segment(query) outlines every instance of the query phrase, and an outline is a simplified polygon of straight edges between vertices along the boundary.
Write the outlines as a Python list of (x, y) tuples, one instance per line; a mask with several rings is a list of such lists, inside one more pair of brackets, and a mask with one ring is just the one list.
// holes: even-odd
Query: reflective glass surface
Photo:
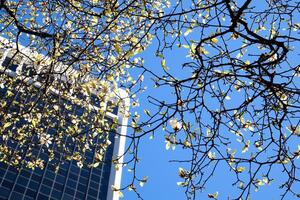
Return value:
[[(47, 157), (41, 148), (35, 148), (33, 154), (39, 155), (41, 158), (45, 158), (46, 162), (44, 170), (38, 169), (33, 170), (25, 168), (18, 170), (5, 164), (0, 161), (0, 200), (22, 200), (28, 200), (32, 199), (41, 200), (56, 200), (60, 199), (67, 200), (74, 200), (91, 199), (106, 200), (108, 188), (112, 157), (114, 145), (114, 138), (112, 133), (110, 137), (111, 144), (108, 149), (105, 156), (105, 163), (94, 169), (92, 168), (78, 168), (75, 161), (65, 161), (56, 173), (55, 168), (51, 163), (47, 161)], [(73, 108), (71, 112), (79, 116), (82, 115), (83, 111), (79, 106), (72, 105)], [(94, 151), (85, 153), (86, 159), (94, 159)], [(7, 145), (12, 148), (18, 148), (18, 144), (10, 141)], [(0, 88), (0, 100), (5, 96), (6, 90)], [(64, 142), (72, 148), (72, 142), (69, 142), (70, 138), (66, 138)], [(28, 97), (27, 101), (34, 100), (34, 94)], [(55, 130), (48, 129), (48, 134), (54, 134)], [(60, 157), (58, 151), (54, 159), (60, 160)], [(18, 101), (26, 101), (16, 96), (15, 99)], [(11, 70), (15, 71), (16, 66), (11, 66)], [(39, 102), (37, 106), (43, 106), (43, 102)], [(113, 112), (117, 115), (117, 108), (115, 108)], [(3, 65), (7, 64), (9, 63), (6, 59)], [(11, 108), (15, 110), (19, 108)], [(33, 142), (36, 138), (32, 138)], [(93, 102), (96, 104), (99, 102)], [(90, 127), (84, 127), (88, 129)]]

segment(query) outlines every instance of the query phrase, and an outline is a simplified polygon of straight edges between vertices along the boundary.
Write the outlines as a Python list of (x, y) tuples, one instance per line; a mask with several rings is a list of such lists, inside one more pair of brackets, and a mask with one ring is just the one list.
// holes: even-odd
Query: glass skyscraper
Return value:
[[(58, 169), (50, 162), (46, 162), (43, 170), (38, 168), (34, 170), (26, 168), (17, 169), (0, 161), (0, 200), (30, 200), (34, 199), (39, 200), (60, 200), (80, 200), (84, 199), (89, 200), (117, 200), (119, 195), (111, 190), (111, 185), (119, 186), (121, 181), (121, 169), (116, 171), (112, 163), (112, 159), (113, 155), (122, 155), (124, 151), (125, 141), (125, 137), (115, 137), (116, 134), (110, 133), (109, 138), (111, 144), (105, 152), (104, 158), (104, 162), (95, 168), (91, 168), (85, 167), (79, 168), (74, 160), (65, 161)], [(13, 78), (17, 70), (21, 67), (20, 63), (10, 62), (9, 50), (1, 51), (0, 64), (0, 72)], [(119, 124), (126, 125), (127, 119), (121, 113), (117, 107), (113, 111), (106, 116), (107, 120), (112, 120), (117, 117)], [(73, 104), (65, 100), (65, 103), (69, 103), (72, 107), (71, 111), (65, 111), (64, 114), (71, 114), (79, 116), (83, 113), (84, 108)], [(42, 148), (33, 148), (33, 154), (45, 159), (47, 161), (47, 154), (43, 152)], [(32, 101), (31, 94), (19, 96), (16, 93), (15, 98), (18, 101)], [(95, 150), (91, 150), (86, 152), (84, 156), (87, 160), (91, 160), (95, 159)], [(6, 92), (6, 88), (0, 88), (0, 101), (6, 101), (5, 96)], [(119, 134), (126, 135), (126, 126), (122, 126), (117, 129)], [(64, 138), (65, 144), (72, 148), (72, 142), (71, 138)], [(7, 143), (12, 148), (17, 148), (17, 143)], [(126, 93), (120, 89), (121, 94), (124, 98)], [(42, 106), (44, 102), (40, 101), (37, 106)], [(61, 159), (58, 155), (52, 159)], [(123, 102), (128, 105), (128, 99)], [(54, 131), (49, 128), (49, 134)], [(91, 112), (90, 117), (94, 114)], [(32, 138), (33, 142), (36, 138)], [(84, 127), (88, 129), (90, 127)]]

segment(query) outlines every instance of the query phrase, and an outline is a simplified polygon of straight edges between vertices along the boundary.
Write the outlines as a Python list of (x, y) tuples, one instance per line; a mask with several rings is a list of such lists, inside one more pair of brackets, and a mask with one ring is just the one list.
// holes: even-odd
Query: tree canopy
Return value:
[[(134, 65), (132, 57), (143, 50), (149, 43), (152, 36), (149, 32), (154, 22), (141, 15), (156, 16), (161, 12), (161, 8), (156, 2), (150, 1), (76, 1), (5, 1), (0, 1), (0, 11), (1, 57), (7, 57), (3, 61), (0, 75), (1, 93), (0, 117), (1, 149), (1, 160), (16, 167), (43, 168), (46, 159), (52, 160), (56, 169), (67, 160), (76, 160), (79, 167), (85, 166), (96, 167), (102, 162), (106, 150), (111, 144), (109, 133), (117, 127), (118, 122), (117, 118), (107, 119), (107, 113), (112, 112), (117, 105), (121, 111), (126, 109), (119, 88), (125, 88), (129, 96), (134, 100), (134, 93), (141, 89), (137, 85), (138, 80), (133, 80), (127, 69)], [(49, 155), (45, 159), (33, 153), (36, 146)], [(95, 158), (91, 161), (85, 158), (85, 151), (96, 150)], [(6, 76), (13, 71), (14, 76)], [(118, 157), (113, 161), (118, 165)], [(127, 116), (129, 113), (121, 113)]]
[[(129, 127), (130, 133), (127, 137), (130, 141), (126, 153), (132, 157), (125, 163), (132, 166), (133, 176), (132, 182), (122, 188), (136, 191), (137, 182), (143, 184), (148, 180), (135, 176), (139, 159), (138, 149), (140, 140), (147, 136), (165, 132), (166, 149), (182, 147), (191, 157), (176, 160), (189, 168), (179, 168), (179, 175), (183, 180), (177, 184), (186, 189), (187, 199), (196, 199), (197, 192), (202, 192), (220, 165), (228, 168), (236, 177), (232, 184), (238, 190), (234, 199), (250, 199), (251, 193), (265, 185), (271, 184), (276, 177), (275, 169), (282, 171), (282, 200), (289, 195), (300, 198), (300, 193), (295, 188), (299, 185), (300, 127), (300, 66), (297, 58), (299, 54), (300, 28), (299, 14), (300, 6), (298, 1), (272, 0), (261, 1), (257, 0), (185, 0), (171, 1), (165, 0), (97, 1), (8, 1), (2, 0), (0, 6), (1, 35), (7, 38), (16, 45), (13, 56), (25, 56), (29, 60), (43, 67), (34, 74), (20, 74), (19, 79), (5, 82), (5, 87), (24, 88), (21, 80), (29, 76), (43, 76), (42, 85), (36, 95), (46, 100), (49, 96), (48, 92), (51, 87), (58, 88), (60, 92), (56, 101), (71, 91), (75, 94), (86, 93), (83, 106), (91, 101), (91, 90), (96, 90), (99, 101), (108, 101), (115, 92), (108, 92), (110, 86), (125, 88), (131, 98), (132, 106), (136, 106), (139, 92), (144, 90), (143, 83), (144, 76), (152, 80), (157, 92), (166, 88), (174, 94), (172, 98), (161, 100), (151, 93), (148, 100), (156, 110), (144, 109), (144, 113), (126, 113), (131, 120)], [(35, 105), (23, 105), (16, 114), (8, 112), (14, 101), (9, 101), (14, 94), (8, 90), (5, 101), (1, 100), (1, 136), (3, 140), (12, 139), (25, 144), (39, 128), (40, 118), (55, 119), (60, 108), (53, 106), (53, 98), (42, 110)], [(86, 135), (77, 130), (62, 132), (78, 142), (78, 156), (72, 154), (71, 159), (78, 159), (79, 164), (84, 158), (85, 146), (93, 136), (93, 130)], [(138, 54), (146, 50), (152, 40), (157, 45), (156, 54), (161, 61), (161, 70), (156, 70), (157, 66), (146, 66)], [(52, 136), (39, 136), (40, 140), (36, 145), (42, 145), (47, 152), (50, 137), (52, 143), (61, 143), (59, 134)], [(183, 62), (175, 66), (168, 66), (168, 58), (166, 52), (180, 52)], [(18, 48), (19, 43), (30, 48), (37, 53), (35, 58), (29, 57)], [(99, 115), (87, 123), (95, 123), (102, 120), (105, 112), (110, 110), (100, 110)], [(11, 128), (22, 118), (27, 120), (26, 128)], [(8, 161), (18, 160), (15, 155), (2, 154), (1, 160)], [(67, 87), (59, 77), (66, 77), (73, 81)], [(58, 72), (54, 67), (58, 62), (64, 65)], [(218, 193), (208, 194), (208, 198), (217, 199)], [(140, 74), (135, 77), (129, 76), (134, 69)], [(103, 127), (93, 127), (99, 132), (103, 132)], [(93, 77), (92, 81), (85, 81), (87, 75)], [(140, 115), (148, 116), (147, 120), (140, 120)], [(1, 152), (6, 152), (7, 147), (3, 144)], [(9, 134), (11, 129), (18, 134)], [(76, 128), (76, 122), (70, 128)], [(64, 128), (64, 124), (59, 124), (60, 128)], [(102, 137), (109, 134), (98, 134)], [(86, 119), (83, 113), (82, 120)]]

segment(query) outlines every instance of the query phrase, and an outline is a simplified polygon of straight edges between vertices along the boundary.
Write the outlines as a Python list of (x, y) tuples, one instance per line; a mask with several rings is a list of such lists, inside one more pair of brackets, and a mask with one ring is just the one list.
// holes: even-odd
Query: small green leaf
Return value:
[(166, 65), (166, 60), (164, 59), (161, 60), (161, 65), (164, 70), (167, 71), (168, 71), (168, 67)]
[(238, 173), (242, 173), (245, 169), (245, 167), (238, 167), (238, 169), (237, 167), (235, 171)]
[(151, 116), (150, 111), (146, 109), (144, 109), (144, 113), (149, 116)]

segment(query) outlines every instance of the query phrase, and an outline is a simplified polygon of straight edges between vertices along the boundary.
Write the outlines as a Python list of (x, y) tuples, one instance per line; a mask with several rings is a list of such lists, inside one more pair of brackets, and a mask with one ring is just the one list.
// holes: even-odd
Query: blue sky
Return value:
[[(147, 183), (143, 187), (137, 186), (138, 190), (144, 199), (185, 199), (184, 189), (177, 186), (177, 182), (181, 181), (178, 175), (178, 168), (183, 166), (176, 163), (170, 163), (170, 160), (182, 159), (188, 153), (179, 149), (171, 150), (172, 149), (166, 150), (165, 145), (164, 131), (162, 129), (158, 129), (155, 133), (154, 138), (150, 140), (150, 135), (145, 136), (140, 143), (139, 156), (141, 160), (137, 167), (137, 172), (140, 177), (149, 176)], [(137, 111), (141, 116), (141, 121), (148, 118), (142, 111), (146, 108), (151, 111), (155, 108), (148, 102), (147, 97), (148, 95), (152, 95), (160, 99), (170, 99), (174, 98), (173, 93), (166, 88), (161, 88), (159, 91), (153, 87), (153, 81), (149, 80), (149, 76), (145, 75), (145, 79), (144, 83), (147, 87), (146, 91), (140, 94), (139, 98), (141, 107), (131, 108), (131, 112)], [(161, 68), (160, 63), (162, 59), (155, 56), (156, 44), (155, 42), (143, 53), (138, 56), (144, 58), (146, 66), (150, 66), (156, 72), (160, 72)], [(170, 69), (174, 70), (173, 66), (176, 66), (176, 63), (183, 61), (182, 57), (172, 55), (170, 51), (169, 54), (166, 54), (167, 66), (170, 66)], [(125, 167), (123, 172), (122, 183), (127, 183), (127, 180), (131, 180), (131, 172), (128, 172), (128, 167)], [(123, 191), (124, 195), (124, 199), (137, 199), (137, 196), (131, 191)]]
[[(185, 199), (184, 189), (180, 187), (176, 184), (180, 179), (178, 175), (178, 167), (183, 167), (185, 165), (168, 161), (172, 160), (188, 158), (189, 152), (181, 149), (169, 150), (165, 150), (164, 131), (158, 129), (155, 133), (155, 138), (151, 141), (147, 135), (141, 142), (139, 152), (139, 156), (141, 160), (137, 167), (138, 175), (141, 177), (146, 176), (150, 177), (144, 187), (137, 186), (138, 190), (145, 200), (151, 200), (155, 199), (162, 200), (178, 200)], [(221, 164), (217, 168), (216, 172), (207, 185), (206, 190), (202, 193), (197, 195), (195, 199), (207, 199), (207, 194), (210, 193), (219, 192), (219, 199), (234, 198), (237, 191), (236, 187), (231, 185), (235, 180), (235, 173), (230, 172), (228, 167)], [(257, 192), (252, 191), (251, 199), (267, 199), (278, 200), (283, 191), (278, 188), (285, 178), (282, 174), (282, 169), (279, 165), (273, 168), (272, 172), (275, 180), (269, 185), (262, 186)], [(144, 93), (139, 96), (140, 100), (141, 106), (130, 110), (132, 111), (136, 111), (141, 114), (141, 120), (146, 119), (142, 110), (146, 108), (152, 112), (153, 107), (148, 103), (147, 96), (152, 95), (160, 99), (166, 99), (171, 100), (175, 97), (168, 88), (161, 88), (158, 90), (153, 88), (153, 82), (145, 77), (145, 84), (148, 88)], [(187, 52), (186, 50), (176, 48), (171, 51), (166, 52), (165, 57), (167, 62), (166, 64), (170, 69), (171, 72), (177, 76), (185, 76), (189, 74), (189, 72), (184, 72), (181, 68), (181, 64), (187, 60), (186, 56)], [(156, 72), (160, 72), (161, 68), (160, 63), (161, 59), (155, 56), (156, 44), (155, 39), (152, 45), (143, 53), (138, 55), (145, 59), (145, 66), (149, 67)], [(124, 191), (124, 199), (133, 200), (137, 198), (133, 191)], [(123, 185), (131, 176), (130, 172), (127, 172), (127, 168), (125, 166), (123, 174)], [(296, 198), (289, 194), (286, 198), (287, 200)], [(263, 5), (264, 4), (257, 4), (259, 9)], [(233, 99), (239, 96), (232, 96)], [(295, 145), (299, 142), (295, 140)], [(300, 189), (298, 185), (296, 187)]]
[[(165, 146), (164, 132), (162, 129), (158, 129), (155, 133), (154, 139), (149, 139), (149, 135), (144, 137), (140, 143), (139, 156), (141, 160), (137, 167), (137, 172), (140, 177), (149, 176), (148, 181), (143, 187), (137, 186), (137, 189), (145, 200), (181, 200), (186, 199), (185, 190), (177, 185), (177, 182), (182, 181), (178, 175), (178, 167), (184, 167), (185, 165), (169, 161), (172, 160), (180, 160), (185, 158), (189, 158), (189, 153), (185, 150), (178, 148), (174, 150), (170, 149), (166, 151)], [(228, 166), (219, 165), (214, 176), (212, 178), (208, 183), (206, 189), (203, 193), (197, 195), (195, 199), (207, 199), (207, 194), (210, 193), (219, 192), (219, 200), (227, 199), (229, 194), (229, 197), (235, 197), (237, 189), (231, 184), (235, 181), (234, 173), (229, 170)], [(148, 103), (147, 96), (152, 95), (158, 98), (164, 99), (165, 98), (171, 99), (175, 97), (167, 88), (157, 89), (153, 88), (153, 82), (145, 77), (145, 84), (149, 87), (144, 93), (140, 94), (140, 107), (131, 108), (132, 112), (136, 111), (141, 114), (141, 120), (148, 118), (143, 114), (143, 110), (146, 108), (151, 111), (153, 109), (152, 105)], [(273, 172), (276, 176), (276, 181), (272, 182), (269, 186), (262, 186), (259, 191), (255, 192), (251, 195), (253, 200), (265, 198), (272, 200), (277, 200), (282, 191), (278, 189), (280, 181), (284, 178), (280, 176), (282, 169), (278, 167)], [(161, 70), (160, 63), (160, 58), (155, 56), (155, 49), (156, 45), (154, 42), (149, 48), (149, 49), (139, 56), (144, 57), (146, 66), (152, 66), (152, 69), (159, 71)], [(178, 64), (185, 60), (185, 56), (181, 50), (166, 53), (167, 66), (169, 66), (171, 71), (176, 71), (176, 68), (182, 67)], [(122, 184), (128, 183), (132, 176), (131, 172), (128, 172), (128, 167), (123, 168)], [(125, 200), (132, 200), (137, 199), (136, 193), (126, 190), (123, 192)], [(178, 56), (174, 56), (174, 54), (178, 55), (178, 51), (182, 55)], [(290, 196), (286, 199), (293, 199), (293, 196)]]

